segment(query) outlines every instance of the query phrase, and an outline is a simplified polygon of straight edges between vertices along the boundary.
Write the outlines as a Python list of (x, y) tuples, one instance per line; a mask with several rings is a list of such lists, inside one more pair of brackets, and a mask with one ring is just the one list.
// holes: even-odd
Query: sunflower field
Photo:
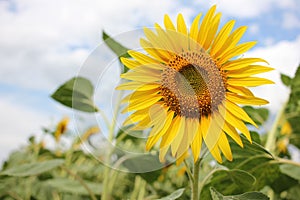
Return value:
[[(201, 12), (188, 28), (182, 15), (178, 15), (175, 23), (165, 14), (163, 25), (155, 24), (153, 29), (143, 28), (143, 36), (140, 40), (141, 49), (129, 49), (103, 31), (102, 38), (106, 46), (115, 54), (121, 74), (119, 83), (115, 89), (112, 117), (107, 117), (101, 107), (97, 105), (94, 96), (95, 87), (89, 78), (82, 76), (76, 76), (59, 86), (51, 96), (52, 99), (80, 114), (63, 118), (55, 124), (42, 129), (42, 138), (33, 137), (28, 138), (28, 145), (10, 154), (8, 159), (4, 162), (0, 172), (0, 199), (7, 200), (13, 199), (20, 200), (44, 199), (65, 200), (73, 199), (112, 200), (161, 200), (186, 199), (199, 200), (298, 200), (300, 195), (300, 164), (295, 155), (300, 153), (300, 65), (293, 78), (281, 73), (281, 81), (290, 91), (289, 97), (275, 117), (264, 105), (268, 104), (268, 100), (255, 96), (251, 88), (275, 83), (273, 81), (256, 75), (274, 70), (264, 58), (249, 58), (242, 56), (257, 43), (253, 41), (239, 42), (248, 27), (243, 26), (234, 28), (235, 21), (231, 20), (220, 27), (221, 15), (213, 5), (204, 16)], [(91, 119), (82, 122), (82, 116), (97, 116), (100, 120)], [(70, 122), (84, 124), (75, 130), (70, 128)]]

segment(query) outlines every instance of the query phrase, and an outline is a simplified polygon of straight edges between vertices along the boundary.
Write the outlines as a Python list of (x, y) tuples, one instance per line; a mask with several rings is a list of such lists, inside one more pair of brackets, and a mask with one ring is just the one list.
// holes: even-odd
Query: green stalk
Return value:
[(200, 166), (202, 159), (203, 158), (199, 158), (194, 164), (193, 169), (193, 181), (191, 181), (192, 183), (192, 200), (199, 200), (199, 176)]
[[(110, 180), (109, 174), (110, 176), (110, 170), (111, 170), (109, 166), (110, 165), (111, 154), (113, 153), (113, 148), (111, 149), (109, 149), (107, 154), (105, 158), (106, 165), (108, 165), (108, 166), (104, 166), (104, 173), (103, 188), (101, 198), (103, 200), (109, 200), (112, 188), (110, 188), (110, 185), (114, 185), (114, 183), (109, 183), (109, 178)], [(123, 92), (119, 92), (117, 98), (117, 104), (116, 104), (113, 116), (111, 125), (109, 131), (108, 138), (108, 142), (112, 143), (114, 138), (114, 133), (116, 125), (116, 120), (118, 116), (121, 103), (121, 99)]]
[(133, 191), (131, 194), (130, 200), (142, 200), (144, 199), (145, 193), (146, 181), (142, 179), (138, 174), (135, 178), (134, 190)]
[(299, 167), (300, 167), (300, 163), (296, 162), (295, 161), (282, 158), (277, 158), (278, 161), (275, 161), (274, 163), (287, 164), (293, 165)]
[(190, 180), (191, 184), (193, 184), (194, 180), (193, 175), (190, 169), (186, 160), (184, 160), (184, 163), (186, 167), (186, 171)]
[(265, 146), (266, 149), (272, 153), (273, 153), (275, 149), (276, 137), (277, 129), (280, 122), (284, 114), (287, 103), (285, 103), (280, 110), (276, 117), (272, 127), (269, 133), (268, 134), (267, 140)]

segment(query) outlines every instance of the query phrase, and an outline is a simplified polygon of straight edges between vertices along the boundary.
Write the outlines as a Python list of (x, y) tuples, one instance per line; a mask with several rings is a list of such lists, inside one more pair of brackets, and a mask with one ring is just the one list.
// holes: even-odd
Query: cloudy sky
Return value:
[[(107, 1), (101, 0), (54, 0), (50, 1), (42, 0), (0, 0), (0, 106), (0, 124), (1, 128), (0, 153), (0, 161), (6, 158), (9, 152), (25, 144), (29, 135), (41, 133), (41, 127), (48, 126), (57, 122), (65, 115), (71, 116), (72, 112), (52, 100), (49, 96), (60, 84), (81, 72), (84, 67), (91, 67), (95, 70), (105, 66), (107, 70), (100, 74), (105, 77), (97, 82), (98, 94), (111, 90), (109, 86), (118, 83), (118, 76), (113, 76), (109, 66), (115, 59), (110, 51), (105, 48), (101, 39), (102, 30), (116, 37), (123, 35), (124, 43), (130, 47), (135, 46), (126, 39), (126, 33), (144, 26), (152, 27), (155, 21), (162, 25), (164, 14), (169, 14), (173, 21), (178, 13), (183, 13), (188, 25), (199, 12), (206, 12), (212, 4), (218, 4), (217, 9), (223, 13), (222, 24), (231, 19), (237, 19), (237, 26), (246, 25), (250, 27), (242, 40), (258, 40), (259, 44), (244, 56), (256, 56), (265, 58), (277, 70), (266, 75), (276, 81), (276, 86), (266, 86), (256, 90), (256, 94), (269, 100), (272, 111), (276, 112), (288, 96), (288, 91), (280, 84), (279, 73), (284, 73), (292, 76), (300, 62), (300, 15), (297, 10), (300, 6), (300, 0), (199, 0), (195, 1), (171, 0), (111, 0)], [(99, 107), (105, 109), (108, 104), (107, 99), (98, 95), (95, 100)], [(97, 59), (93, 60), (91, 54), (96, 55)]]

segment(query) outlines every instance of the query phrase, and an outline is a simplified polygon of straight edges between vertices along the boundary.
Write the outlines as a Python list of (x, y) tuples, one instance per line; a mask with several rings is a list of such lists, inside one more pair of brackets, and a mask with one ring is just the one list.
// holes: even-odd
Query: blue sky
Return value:
[[(26, 139), (30, 134), (41, 134), (41, 127), (56, 123), (65, 115), (73, 116), (73, 112), (53, 101), (49, 96), (60, 84), (79, 73), (80, 70), (90, 62), (97, 68), (102, 65), (108, 65), (114, 58), (113, 54), (104, 47), (101, 38), (101, 33), (103, 29), (112, 35), (119, 36), (127, 32), (145, 26), (152, 27), (155, 22), (162, 24), (164, 14), (169, 14), (174, 21), (178, 13), (182, 13), (188, 25), (199, 12), (206, 12), (212, 4), (217, 4), (217, 10), (223, 13), (222, 20), (223, 24), (230, 19), (237, 19), (236, 27), (246, 24), (249, 28), (243, 39), (244, 41), (255, 40), (259, 41), (258, 45), (245, 56), (256, 56), (265, 58), (277, 70), (265, 76), (276, 81), (276, 86), (268, 86), (256, 90), (256, 94), (270, 100), (270, 107), (275, 113), (288, 96), (288, 91), (279, 82), (279, 72), (292, 75), (300, 62), (300, 15), (297, 10), (300, 6), (300, 0), (200, 0), (196, 1), (156, 0), (128, 0), (124, 1), (114, 0), (92, 0), (88, 1), (80, 0), (51, 1), (35, 0), (0, 0), (0, 96), (1, 122), (0, 160), (5, 159), (9, 152), (26, 143)], [(97, 85), (99, 95), (96, 95), (96, 101), (100, 108), (106, 109), (112, 103), (105, 98), (101, 98), (101, 94), (114, 95), (109, 92), (118, 81), (117, 74)], [(97, 46), (100, 53), (96, 55), (97, 59), (93, 60), (92, 55)], [(131, 47), (132, 44), (123, 38), (125, 44)], [(109, 72), (103, 72), (107, 77)]]

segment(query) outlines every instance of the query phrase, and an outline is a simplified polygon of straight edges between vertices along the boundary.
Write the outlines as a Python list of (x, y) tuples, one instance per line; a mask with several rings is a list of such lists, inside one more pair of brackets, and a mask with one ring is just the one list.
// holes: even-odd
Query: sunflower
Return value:
[(54, 132), (54, 135), (56, 142), (59, 142), (61, 137), (67, 130), (67, 126), (69, 122), (70, 119), (67, 117), (65, 117), (57, 124), (56, 129)]
[(190, 148), (195, 162), (199, 159), (202, 143), (206, 145), (212, 155), (218, 162), (222, 162), (221, 151), (227, 160), (232, 160), (232, 154), (227, 136), (231, 137), (239, 146), (244, 147), (238, 130), (251, 142), (251, 136), (245, 123), (249, 123), (257, 127), (255, 123), (239, 105), (263, 105), (269, 102), (256, 96), (247, 88), (274, 83), (267, 79), (251, 76), (272, 70), (272, 68), (262, 65), (268, 65), (266, 61), (260, 58), (245, 58), (240, 56), (256, 44), (254, 41), (242, 43), (238, 43), (248, 27), (243, 26), (233, 30), (235, 20), (228, 21), (219, 31), (221, 13), (216, 13), (216, 6), (212, 6), (201, 21), (201, 13), (194, 19), (189, 31), (183, 17), (180, 13), (177, 18), (177, 27), (173, 24), (168, 15), (164, 16), (164, 23), (165, 29), (156, 23), (153, 30), (144, 27), (145, 38), (139, 40), (144, 52), (131, 50), (127, 53), (133, 58), (121, 58), (122, 63), (130, 69), (127, 73), (121, 74), (121, 78), (131, 80), (119, 85), (116, 89), (133, 91), (123, 99), (123, 103), (128, 103), (123, 113), (130, 112), (129, 117), (125, 120), (124, 125), (135, 124), (134, 129), (150, 129), (145, 149), (150, 150), (156, 143), (160, 143), (160, 160), (164, 161), (166, 154), (170, 151), (172, 156), (179, 160), (185, 159)]

